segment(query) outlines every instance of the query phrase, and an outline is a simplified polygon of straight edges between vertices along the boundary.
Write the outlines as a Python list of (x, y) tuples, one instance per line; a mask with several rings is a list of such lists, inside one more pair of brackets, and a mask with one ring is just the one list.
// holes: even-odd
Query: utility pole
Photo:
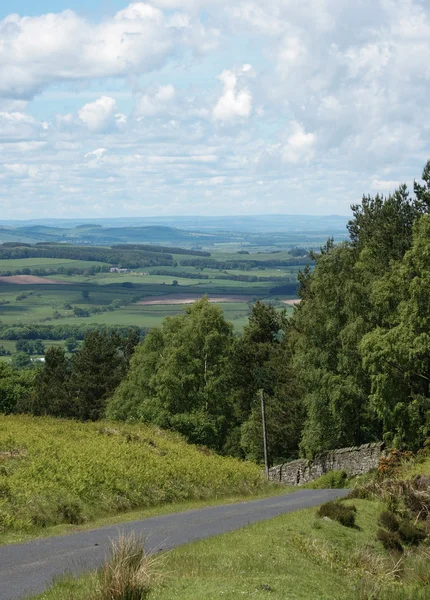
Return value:
[(269, 479), (269, 468), (268, 464), (267, 443), (266, 418), (265, 407), (264, 394), (264, 390), (260, 389), (261, 401), (262, 421), (263, 433), (264, 457), (265, 469), (266, 475), (266, 479)]

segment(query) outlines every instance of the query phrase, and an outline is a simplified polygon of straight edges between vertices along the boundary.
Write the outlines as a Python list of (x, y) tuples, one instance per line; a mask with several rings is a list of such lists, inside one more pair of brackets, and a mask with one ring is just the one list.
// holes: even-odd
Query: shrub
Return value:
[(348, 506), (335, 501), (329, 501), (321, 506), (317, 511), (317, 515), (322, 518), (323, 517), (327, 517), (333, 520), (337, 521), (341, 524), (346, 527), (355, 527), (355, 519), (357, 510), (354, 505)]
[(379, 529), (377, 533), (377, 540), (381, 542), (384, 548), (389, 551), (396, 551), (402, 553), (403, 551), (403, 546), (402, 546), (399, 534), (396, 532), (388, 531), (384, 529)]
[(141, 540), (133, 534), (127, 537), (120, 537), (117, 543), (112, 543), (111, 558), (99, 572), (96, 590), (91, 600), (143, 600), (147, 598), (154, 585), (160, 578), (160, 574), (157, 569), (161, 559), (146, 554)]
[(397, 532), (399, 529), (399, 523), (395, 514), (391, 511), (383, 511), (379, 517), (378, 522), (380, 525), (389, 531), (393, 532)]
[(341, 489), (345, 487), (345, 483), (347, 478), (347, 473), (344, 471), (332, 471), (323, 475), (316, 480), (309, 486), (313, 489)]
[(388, 455), (381, 457), (379, 461), (378, 471), (378, 475), (380, 479), (390, 478), (395, 477), (398, 473), (401, 466), (406, 462), (411, 460), (413, 456), (413, 453), (408, 451), (404, 452), (399, 451), (399, 450), (395, 448), (390, 451)]
[(417, 527), (409, 521), (405, 520), (400, 523), (398, 532), (401, 539), (405, 544), (415, 546), (420, 544), (427, 536), (425, 532), (421, 529)]

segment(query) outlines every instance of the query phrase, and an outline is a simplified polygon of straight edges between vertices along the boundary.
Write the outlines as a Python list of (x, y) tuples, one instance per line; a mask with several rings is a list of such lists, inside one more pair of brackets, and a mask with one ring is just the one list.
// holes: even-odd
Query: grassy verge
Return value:
[(265, 484), (256, 492), (247, 494), (215, 497), (204, 500), (194, 500), (161, 505), (139, 509), (110, 516), (96, 518), (80, 525), (66, 524), (61, 524), (43, 528), (34, 527), (29, 531), (11, 531), (0, 534), (0, 545), (7, 545), (27, 542), (32, 540), (76, 533), (106, 526), (126, 523), (158, 516), (176, 513), (213, 506), (252, 501), (294, 492), (297, 488), (290, 486), (279, 486), (271, 484)]
[[(236, 600), (241, 597), (270, 598), (282, 600), (374, 600), (389, 598), (393, 600), (407, 599), (422, 600), (429, 598), (429, 581), (410, 576), (413, 569), (423, 557), (418, 550), (409, 550), (401, 559), (387, 552), (375, 538), (378, 517), (384, 506), (380, 501), (355, 500), (346, 501), (345, 505), (356, 504), (357, 514), (355, 528), (344, 527), (335, 521), (316, 518), (316, 509), (304, 510), (252, 525), (237, 531), (182, 547), (169, 553), (163, 567), (168, 579), (162, 585), (154, 588), (147, 597), (151, 600), (188, 600), (215, 599)], [(96, 581), (96, 574), (77, 579), (69, 578), (59, 582), (37, 599), (56, 600), (83, 600), (90, 597)]]

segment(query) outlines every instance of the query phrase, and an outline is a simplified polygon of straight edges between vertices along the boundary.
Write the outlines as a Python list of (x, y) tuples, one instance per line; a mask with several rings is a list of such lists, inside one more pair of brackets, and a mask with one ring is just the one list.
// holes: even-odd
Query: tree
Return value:
[(29, 354), (25, 352), (21, 351), (19, 351), (12, 355), (11, 363), (12, 365), (15, 369), (19, 369), (28, 368), (32, 366), (32, 362)]
[[(420, 408), (412, 419), (411, 396), (415, 394), (411, 371), (400, 380), (395, 368), (384, 355), (395, 350), (394, 338), (401, 330), (399, 312), (407, 300), (404, 294), (415, 277), (413, 268), (404, 264), (415, 240), (417, 223), (425, 219), (429, 206), (430, 162), (422, 173), (426, 185), (415, 184), (415, 196), (411, 198), (405, 184), (386, 198), (365, 196), (361, 204), (353, 206), (353, 218), (349, 223), (350, 241), (335, 247), (331, 239), (315, 258), (315, 271), (300, 274), (300, 296), (303, 300), (292, 318), (295, 331), (294, 366), (304, 386), (303, 400), (306, 408), (306, 419), (301, 446), (302, 452), (307, 456), (332, 448), (363, 443), (384, 437), (391, 443), (410, 443), (423, 435), (423, 430), (414, 438), (411, 432), (420, 424), (424, 427), (423, 414), (425, 403), (418, 402)], [(417, 341), (409, 325), (408, 343), (413, 345)], [(410, 407), (408, 415), (405, 411), (406, 406)]]
[(220, 308), (210, 304), (206, 296), (184, 310), (183, 314), (166, 318), (161, 327), (152, 329), (132, 358), (129, 373), (117, 390), (108, 406), (107, 415), (111, 418), (148, 421), (181, 432), (191, 442), (204, 444), (217, 449), (221, 448), (224, 442), (232, 412), (228, 396), (228, 388), (225, 376), (228, 351), (233, 339), (232, 326), (226, 322)]
[(78, 342), (76, 338), (72, 337), (71, 337), (66, 340), (66, 348), (69, 353), (73, 353), (77, 348), (78, 346)]
[(70, 362), (66, 357), (64, 349), (58, 346), (52, 346), (47, 351), (45, 355), (45, 362), (42, 370), (37, 374), (35, 382), (35, 399), (31, 411), (34, 415), (51, 415), (57, 417), (71, 417), (75, 416), (76, 410), (70, 388), (71, 370)]
[(430, 431), (430, 216), (426, 215), (417, 221), (414, 230), (412, 247), (380, 283), (374, 294), (375, 302), (388, 314), (383, 326), (375, 328), (362, 339), (360, 346), (364, 364), (370, 376), (372, 387), (371, 399), (375, 410), (383, 422), (384, 438), (392, 445), (414, 449), (419, 448), (428, 436)]
[(25, 405), (30, 403), (30, 399), (32, 394), (34, 379), (36, 372), (28, 369), (20, 370), (15, 369), (7, 364), (0, 361), (0, 413), (8, 414), (25, 410)]
[(230, 382), (236, 419), (236, 427), (240, 429), (240, 434), (233, 428), (226, 443), (225, 452), (260, 461), (263, 456), (263, 444), (262, 423), (259, 390), (263, 390), (266, 402), (266, 415), (268, 438), (269, 462), (274, 462), (297, 456), (303, 420), (303, 411), (300, 390), (291, 364), (290, 326), (284, 312), (279, 312), (272, 306), (257, 302), (252, 309), (248, 325), (245, 326), (243, 335), (235, 341), (229, 362), (230, 368)]
[(89, 299), (90, 295), (89, 291), (87, 290), (83, 290), (81, 293), (82, 298), (85, 299)]
[(97, 420), (103, 417), (108, 397), (112, 394), (126, 373), (126, 363), (119, 350), (117, 336), (106, 332), (95, 330), (86, 335), (82, 348), (76, 352), (72, 358), (72, 371), (70, 383), (75, 409), (75, 416), (81, 420)]

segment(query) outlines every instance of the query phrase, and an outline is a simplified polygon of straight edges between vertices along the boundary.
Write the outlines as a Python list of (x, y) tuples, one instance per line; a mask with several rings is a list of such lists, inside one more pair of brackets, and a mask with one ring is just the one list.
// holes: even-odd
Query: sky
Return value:
[(184, 215), (332, 214), (349, 215), (351, 203), (359, 202), (363, 194), (390, 193), (403, 181), (410, 185), (419, 178), (430, 153), (430, 1), (424, 0), (165, 0), (129, 3), (117, 0), (0, 0), (0, 219), (67, 218)]

